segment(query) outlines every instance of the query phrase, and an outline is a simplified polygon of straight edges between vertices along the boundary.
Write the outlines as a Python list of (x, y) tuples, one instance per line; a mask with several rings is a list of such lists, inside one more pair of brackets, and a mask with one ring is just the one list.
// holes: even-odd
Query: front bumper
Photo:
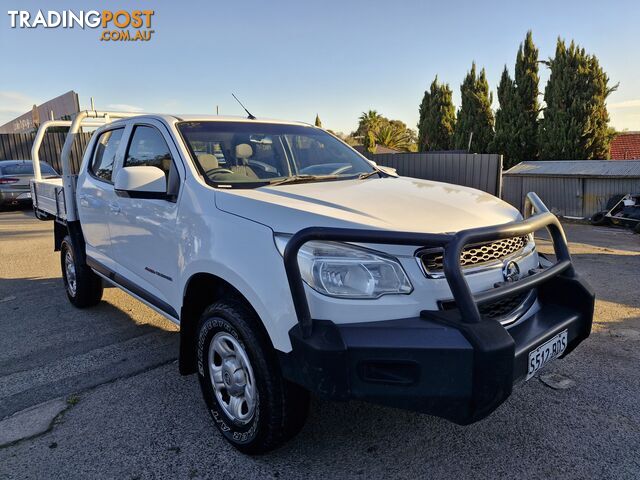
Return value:
[[(285, 250), (285, 263), (299, 322), (289, 333), (292, 345), (291, 352), (279, 355), (284, 377), (327, 399), (342, 400), (353, 398), (426, 413), (446, 418), (459, 424), (469, 424), (488, 416), (510, 395), (514, 384), (527, 376), (528, 353), (564, 329), (568, 332), (567, 354), (590, 335), (595, 297), (587, 283), (574, 272), (562, 230), (558, 221), (534, 194), (528, 194), (527, 208), (535, 208), (538, 213), (525, 221), (508, 225), (463, 231), (455, 235), (431, 235), (327, 229), (306, 229), (293, 236)], [(328, 320), (311, 319), (297, 264), (297, 251), (311, 239), (442, 246), (445, 250), (445, 273), (458, 308), (449, 310), (423, 311), (419, 317), (385, 321), (338, 325)], [(557, 264), (519, 280), (474, 295), (470, 291), (460, 267), (460, 253), (466, 244), (528, 233), (545, 227), (553, 238)], [(506, 328), (497, 321), (480, 315), (477, 304), (536, 289), (540, 309), (525, 320)]]
[(387, 321), (337, 325), (329, 321), (315, 321), (313, 335), (305, 339), (298, 324), (290, 332), (293, 351), (280, 355), (284, 376), (326, 399), (339, 400), (358, 399), (442, 417), (459, 424), (469, 424), (484, 418), (505, 401), (512, 391), (512, 386), (526, 377), (529, 352), (563, 330), (568, 330), (567, 354), (590, 334), (593, 311), (594, 294), (581, 278), (556, 277), (537, 290), (541, 307), (535, 314), (507, 329), (494, 320), (486, 319), (481, 322), (460, 328), (458, 314), (454, 311), (424, 311), (420, 317)]

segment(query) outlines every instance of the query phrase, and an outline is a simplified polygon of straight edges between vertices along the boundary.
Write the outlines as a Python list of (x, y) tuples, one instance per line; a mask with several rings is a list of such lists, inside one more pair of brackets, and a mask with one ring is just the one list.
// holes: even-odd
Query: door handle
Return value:
[(113, 203), (109, 203), (109, 208), (111, 212), (116, 214), (121, 212), (121, 209), (119, 205)]

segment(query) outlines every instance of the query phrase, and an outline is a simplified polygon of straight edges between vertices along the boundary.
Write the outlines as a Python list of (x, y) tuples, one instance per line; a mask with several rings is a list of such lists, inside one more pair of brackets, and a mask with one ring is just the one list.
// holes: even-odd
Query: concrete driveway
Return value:
[[(195, 376), (180, 377), (176, 364), (178, 337), (175, 326), (117, 289), (106, 289), (102, 304), (92, 310), (78, 311), (67, 302), (59, 273), (59, 256), (53, 252), (52, 224), (35, 220), (29, 212), (0, 212), (0, 420), (0, 438), (8, 439), (0, 450), (0, 479), (152, 478), (550, 478), (640, 478), (640, 294), (640, 237), (627, 231), (578, 225), (566, 225), (576, 265), (594, 287), (599, 298), (593, 336), (565, 360), (553, 362), (537, 377), (517, 388), (508, 402), (486, 420), (468, 427), (460, 427), (436, 418), (355, 402), (344, 404), (313, 401), (307, 425), (298, 437), (274, 453), (253, 459), (236, 452), (220, 438), (205, 409)], [(32, 438), (11, 441), (12, 431), (34, 433)]]

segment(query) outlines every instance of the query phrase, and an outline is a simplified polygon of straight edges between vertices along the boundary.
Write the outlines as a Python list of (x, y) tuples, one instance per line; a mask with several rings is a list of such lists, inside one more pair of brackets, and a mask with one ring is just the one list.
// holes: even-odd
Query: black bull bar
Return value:
[[(283, 355), (283, 371), (289, 379), (327, 399), (357, 398), (443, 417), (460, 424), (469, 424), (484, 418), (494, 410), (511, 394), (513, 385), (527, 375), (528, 353), (543, 341), (565, 329), (569, 331), (569, 343), (563, 357), (589, 336), (593, 317), (594, 295), (587, 283), (575, 273), (564, 234), (559, 221), (533, 192), (525, 200), (525, 219), (508, 224), (463, 230), (455, 234), (435, 234), (315, 227), (303, 229), (291, 237), (284, 251), (284, 261), (298, 322), (289, 332), (293, 349), (291, 353)], [(444, 310), (423, 310), (418, 318), (336, 326), (330, 319), (312, 319), (297, 259), (299, 249), (310, 240), (413, 245), (419, 247), (439, 247), (444, 249), (444, 272), (455, 303), (455, 308)], [(530, 234), (544, 228), (550, 232), (557, 261), (552, 266), (532, 270), (529, 275), (516, 281), (498, 283), (491, 289), (474, 294), (470, 290), (459, 259), (465, 246)], [(375, 386), (365, 382), (359, 369), (364, 361), (377, 359), (381, 349), (389, 346), (384, 332), (396, 339), (410, 323), (404, 346), (411, 344), (410, 337), (421, 325), (439, 324), (459, 332), (471, 348), (471, 359), (455, 351), (445, 351), (426, 336), (424, 348), (412, 344), (412, 350), (397, 351), (398, 357), (411, 357), (425, 368), (419, 371), (430, 378), (440, 375), (438, 381), (418, 383), (411, 387)], [(478, 305), (534, 289), (538, 291), (540, 310), (528, 321), (506, 328), (496, 320), (481, 315)], [(380, 346), (374, 339), (367, 349), (352, 350), (348, 340), (361, 331), (366, 338), (371, 338), (372, 323), (379, 335)], [(439, 354), (444, 354), (449, 361), (442, 363)]]
[[(460, 314), (460, 322), (464, 324), (476, 324), (483, 321), (477, 305), (496, 301), (501, 298), (529, 290), (562, 273), (567, 277), (573, 278), (575, 274), (564, 233), (557, 217), (551, 213), (535, 193), (529, 193), (525, 200), (525, 220), (502, 225), (476, 228), (461, 231), (454, 234), (428, 234), (422, 233), (316, 227), (305, 228), (291, 237), (284, 251), (284, 263), (296, 313), (303, 336), (307, 338), (313, 333), (313, 324), (297, 259), (300, 248), (306, 243), (312, 240), (335, 241), (366, 243), (411, 245), (419, 247), (440, 247), (444, 249), (443, 263), (445, 276)], [(551, 236), (557, 261), (553, 266), (515, 282), (507, 283), (496, 288), (475, 294), (471, 292), (461, 267), (460, 258), (463, 250), (466, 245), (486, 242), (530, 234), (545, 227)]]

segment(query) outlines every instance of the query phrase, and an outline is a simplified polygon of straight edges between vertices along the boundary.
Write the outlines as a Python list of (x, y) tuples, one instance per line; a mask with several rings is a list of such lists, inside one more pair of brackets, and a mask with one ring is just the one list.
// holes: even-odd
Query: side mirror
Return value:
[(120, 168), (116, 176), (114, 186), (117, 195), (125, 197), (135, 198), (156, 199), (168, 199), (167, 190), (167, 181), (165, 173), (159, 167), (149, 166), (132, 166)]
[(391, 167), (376, 165), (376, 168), (380, 170), (388, 175), (395, 177), (399, 177), (399, 174), (398, 174), (396, 169)]

